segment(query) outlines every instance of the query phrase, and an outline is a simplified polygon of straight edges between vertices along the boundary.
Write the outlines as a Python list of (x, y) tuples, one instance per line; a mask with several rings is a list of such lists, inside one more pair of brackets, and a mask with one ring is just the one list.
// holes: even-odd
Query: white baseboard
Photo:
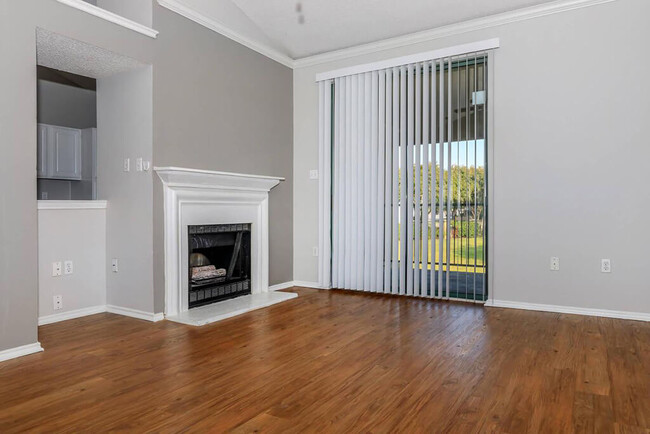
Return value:
[(18, 347), (8, 349), (0, 351), (0, 362), (27, 355), (44, 351), (39, 341), (35, 343), (29, 344)]
[(279, 284), (270, 286), (268, 290), (273, 291), (290, 288), (295, 286), (319, 289), (332, 289), (330, 288), (325, 288), (321, 286), (318, 282), (302, 281), (290, 281)]
[(153, 322), (156, 322), (164, 319), (164, 314), (160, 313), (155, 313), (147, 312), (135, 309), (110, 305), (106, 305), (106, 310), (107, 312), (121, 315)]
[(78, 318), (99, 313), (106, 312), (106, 305), (101, 305), (99, 306), (95, 306), (59, 313), (54, 314), (41, 317), (38, 318), (38, 326), (42, 325), (49, 324), (71, 319)]
[(331, 289), (329, 288), (325, 288), (321, 286), (318, 282), (302, 281), (295, 281), (293, 282), (294, 286), (305, 287), (309, 288), (322, 289)]
[(294, 286), (295, 286), (293, 281), (290, 281), (286, 282), (269, 286), (269, 291), (276, 291), (293, 287)]
[(517, 302), (502, 300), (488, 300), (484, 306), (492, 307), (507, 308), (538, 311), (582, 315), (622, 319), (644, 321), (650, 321), (650, 313), (608, 310), (604, 309), (581, 308), (577, 307), (541, 304), (522, 302)]

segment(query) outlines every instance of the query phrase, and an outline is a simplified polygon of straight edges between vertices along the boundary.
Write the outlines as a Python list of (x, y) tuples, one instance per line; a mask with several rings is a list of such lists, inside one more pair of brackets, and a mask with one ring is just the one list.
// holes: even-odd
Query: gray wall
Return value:
[[(142, 158), (146, 161), (152, 160), (152, 67), (144, 67), (97, 80), (98, 119), (97, 138), (97, 199), (108, 200), (106, 236), (107, 277), (106, 282), (107, 305), (115, 306), (153, 313), (153, 242), (150, 227), (152, 220), (152, 171), (136, 171), (136, 158)], [(118, 273), (112, 272), (111, 262), (114, 257), (119, 261)], [(131, 160), (129, 173), (123, 170), (124, 157)]]
[[(158, 39), (152, 39), (73, 9), (54, 0), (0, 0), (0, 56), (3, 60), (0, 76), (1, 90), (0, 109), (1, 155), (13, 163), (0, 170), (0, 350), (32, 343), (37, 340), (37, 289), (36, 128), (36, 71), (35, 28), (41, 27), (133, 58), (153, 66), (153, 162), (159, 164), (285, 176), (288, 181), (271, 194), (271, 284), (292, 280), (292, 71), (261, 55), (166, 10), (154, 3), (153, 27), (160, 31)], [(154, 236), (156, 312), (161, 312), (164, 288), (162, 262), (162, 196), (160, 184), (156, 179), (154, 191), (153, 223), (141, 228)]]
[(156, 0), (94, 0), (92, 3), (99, 7), (144, 25), (148, 27), (152, 27), (152, 3)]
[(96, 92), (94, 91), (43, 80), (38, 80), (38, 90), (37, 119), (39, 123), (82, 129), (89, 128), (97, 126), (96, 113)]
[[(309, 252), (318, 242), (318, 183), (307, 181), (309, 169), (318, 168), (317, 118), (318, 96), (315, 73), (499, 36), (502, 45), (494, 54), (493, 130), (490, 137), (495, 161), (490, 170), (495, 179), (490, 187), (493, 213), (492, 296), (498, 300), (650, 313), (650, 287), (648, 283), (647, 224), (650, 206), (646, 176), (650, 152), (647, 130), (650, 92), (647, 79), (650, 62), (646, 55), (650, 32), (647, 21), (650, 11), (648, 0), (619, 0), (613, 2), (542, 17), (301, 69), (294, 70), (294, 168), (296, 179), (294, 186), (294, 279), (317, 281), (317, 261)], [(600, 274), (600, 258), (612, 259), (612, 274)], [(549, 257), (560, 256), (561, 271), (549, 272)]]
[[(160, 33), (156, 51), (154, 75), (154, 166), (175, 166), (286, 177), (284, 181), (270, 192), (270, 284), (292, 281), (292, 209), (287, 205), (292, 203), (292, 74), (289, 69), (191, 22), (161, 7), (154, 10), (154, 22)], [(161, 313), (164, 302), (163, 257), (163, 198), (161, 181), (154, 179), (154, 261), (156, 293), (156, 311)]]
[[(39, 317), (55, 314), (59, 314), (79, 309), (106, 305), (106, 209), (80, 209), (78, 210), (38, 210), (39, 246), (38, 252), (39, 265)], [(52, 277), (52, 262), (73, 260), (73, 274)], [(61, 310), (53, 311), (53, 298), (56, 294), (62, 296), (63, 306)]]

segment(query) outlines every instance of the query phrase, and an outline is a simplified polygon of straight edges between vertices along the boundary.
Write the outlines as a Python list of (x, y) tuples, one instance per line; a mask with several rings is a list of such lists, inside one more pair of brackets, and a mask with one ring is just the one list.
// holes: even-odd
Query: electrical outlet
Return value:
[(112, 261), (112, 271), (115, 273), (119, 272), (118, 271), (118, 260), (117, 258), (113, 258)]
[(317, 246), (314, 246), (312, 249), (312, 254), (315, 258), (316, 257), (319, 255), (319, 250)]
[(129, 158), (125, 158), (123, 164), (123, 171), (125, 172), (129, 172), (130, 170), (130, 160)]
[(56, 295), (54, 296), (53, 297), (53, 308), (54, 310), (58, 310), (62, 309), (62, 295)]
[(52, 275), (53, 277), (57, 277), (62, 275), (62, 266), (61, 262), (53, 262), (52, 265)]
[(71, 260), (66, 260), (64, 263), (64, 274), (68, 275), (73, 274), (73, 261)]
[(560, 267), (560, 259), (557, 257), (551, 257), (550, 260), (550, 270), (553, 271), (559, 271)]
[(604, 273), (611, 273), (611, 263), (610, 259), (601, 259), (601, 272)]
[(319, 179), (318, 178), (319, 174), (318, 175), (318, 170), (310, 170), (309, 173), (309, 178), (313, 180)]
[(136, 161), (136, 171), (138, 172), (142, 172), (143, 170), (143, 159), (141, 158), (137, 158)]

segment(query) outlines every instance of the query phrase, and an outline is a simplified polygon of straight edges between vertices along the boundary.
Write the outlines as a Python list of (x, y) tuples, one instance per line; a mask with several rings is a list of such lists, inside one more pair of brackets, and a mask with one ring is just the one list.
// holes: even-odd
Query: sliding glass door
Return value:
[(483, 301), (487, 300), (487, 150), (489, 146), (487, 124), (487, 52), (478, 52), (346, 76), (320, 82), (321, 113), (320, 148), (332, 147), (321, 155), (331, 172), (330, 182), (320, 184), (332, 197), (323, 209), (322, 219), (331, 218), (330, 263), (320, 272), (330, 273), (332, 286), (340, 288), (437, 298)]

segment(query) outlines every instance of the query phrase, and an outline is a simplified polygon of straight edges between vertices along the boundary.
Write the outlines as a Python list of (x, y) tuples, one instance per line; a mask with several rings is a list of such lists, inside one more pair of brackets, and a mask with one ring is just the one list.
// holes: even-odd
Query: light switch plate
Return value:
[(52, 265), (52, 275), (53, 277), (57, 277), (62, 275), (62, 266), (61, 262), (53, 262)]
[(129, 172), (130, 170), (130, 160), (129, 158), (125, 158), (123, 164), (123, 168), (124, 172)]
[(318, 170), (313, 169), (309, 171), (309, 178), (313, 180), (318, 179), (319, 173), (318, 175)]
[(113, 258), (112, 261), (112, 271), (117, 274), (118, 270), (119, 263), (117, 258)]
[(560, 267), (560, 259), (557, 257), (551, 257), (550, 260), (550, 270), (553, 271), (559, 271)]
[(73, 274), (73, 261), (71, 260), (66, 260), (64, 263), (64, 274), (68, 275)]
[(142, 172), (143, 170), (143, 159), (141, 158), (137, 158), (136, 161), (136, 171), (138, 172)]

